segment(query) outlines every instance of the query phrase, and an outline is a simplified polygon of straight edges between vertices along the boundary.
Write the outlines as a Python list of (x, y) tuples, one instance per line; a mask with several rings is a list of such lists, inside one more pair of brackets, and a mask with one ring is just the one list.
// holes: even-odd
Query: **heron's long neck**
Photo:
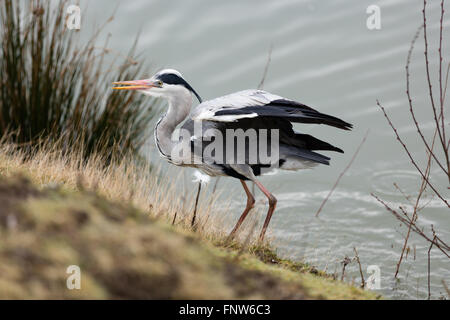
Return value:
[(188, 115), (190, 111), (192, 103), (192, 97), (190, 93), (186, 95), (182, 95), (175, 97), (171, 97), (168, 101), (168, 111), (158, 122), (155, 129), (155, 138), (157, 146), (161, 154), (165, 157), (170, 158), (172, 151), (175, 146), (176, 142), (173, 142), (171, 138), (173, 133), (176, 128)]

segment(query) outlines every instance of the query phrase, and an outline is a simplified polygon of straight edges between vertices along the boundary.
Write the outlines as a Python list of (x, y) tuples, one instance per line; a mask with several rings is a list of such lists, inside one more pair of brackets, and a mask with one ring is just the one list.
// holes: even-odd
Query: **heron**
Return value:
[[(276, 169), (287, 170), (297, 170), (311, 168), (319, 164), (329, 165), (330, 158), (317, 152), (319, 150), (343, 153), (343, 150), (328, 143), (305, 133), (294, 131), (293, 123), (322, 124), (345, 130), (351, 130), (352, 125), (336, 117), (322, 113), (302, 103), (258, 89), (252, 89), (236, 92), (204, 102), (201, 97), (183, 77), (179, 71), (172, 69), (163, 69), (148, 79), (112, 82), (115, 90), (134, 90), (149, 96), (166, 99), (168, 103), (166, 112), (156, 123), (154, 135), (157, 148), (161, 156), (175, 165), (194, 167), (211, 176), (227, 176), (239, 179), (247, 198), (246, 206), (228, 238), (232, 240), (255, 203), (255, 198), (246, 183), (252, 181), (268, 199), (268, 210), (258, 240), (262, 242), (277, 203), (276, 197), (256, 177)], [(217, 138), (224, 146), (230, 139), (226, 140), (226, 130), (240, 130), (244, 131), (250, 129), (258, 130), (256, 140), (247, 139), (244, 148), (245, 156), (241, 162), (221, 161), (227, 157), (216, 159), (205, 156), (204, 151)], [(261, 129), (277, 130), (277, 161), (267, 162), (250, 161), (248, 153), (255, 152), (251, 145), (259, 142)], [(181, 161), (173, 159), (174, 150), (184, 142), (185, 146), (187, 139), (190, 146)], [(187, 137), (172, 138), (177, 128), (189, 133)], [(199, 104), (191, 110), (194, 97), (198, 100)], [(194, 130), (197, 123), (201, 124), (200, 134)], [(194, 146), (196, 141), (202, 141), (199, 148)], [(197, 161), (185, 161), (193, 158)]]

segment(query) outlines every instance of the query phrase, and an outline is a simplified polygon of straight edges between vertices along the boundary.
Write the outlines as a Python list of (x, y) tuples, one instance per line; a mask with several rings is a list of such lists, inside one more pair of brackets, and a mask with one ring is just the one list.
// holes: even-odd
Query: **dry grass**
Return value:
[[(0, 273), (5, 274), (3, 286), (9, 290), (3, 298), (209, 298), (281, 298), (372, 299), (380, 297), (336, 280), (308, 265), (279, 258), (267, 245), (256, 245), (256, 235), (248, 236), (253, 226), (252, 220), (243, 226), (240, 237), (244, 242), (225, 243), (229, 214), (215, 199), (220, 195), (210, 196), (204, 192), (197, 211), (197, 229), (192, 231), (191, 222), (196, 193), (196, 187), (183, 199), (179, 192), (182, 178), (166, 179), (169, 174), (129, 158), (106, 166), (101, 156), (94, 155), (86, 161), (75, 148), (69, 155), (53, 144), (44, 143), (27, 154), (4, 140), (0, 144), (0, 199), (4, 205), (0, 211), (0, 235), (4, 244), (0, 249)], [(75, 294), (65, 289), (65, 267), (69, 264), (81, 265), (87, 276), (83, 291)], [(31, 179), (31, 183), (21, 180), (24, 175)], [(175, 226), (171, 226), (175, 212), (177, 216)], [(167, 290), (157, 296), (162, 286)], [(31, 273), (36, 281), (29, 283)], [(127, 263), (121, 264), (126, 255)], [(81, 218), (82, 226), (77, 224)]]
[[(159, 168), (152, 167), (148, 162), (136, 161), (130, 158), (125, 158), (117, 162), (112, 162), (106, 166), (103, 157), (97, 154), (92, 155), (87, 161), (83, 159), (82, 152), (75, 149), (69, 154), (64, 152), (53, 143), (44, 143), (39, 147), (34, 147), (30, 153), (17, 148), (14, 144), (6, 142), (6, 138), (0, 144), (0, 176), (10, 176), (20, 172), (29, 176), (36, 185), (43, 186), (60, 186), (65, 190), (88, 189), (94, 190), (108, 199), (117, 202), (127, 202), (151, 216), (172, 223), (174, 215), (176, 214), (175, 226), (179, 229), (189, 231), (191, 222), (195, 197), (195, 192), (190, 192), (183, 196), (180, 184), (173, 181), (182, 181), (182, 177), (173, 178), (173, 172), (164, 172)], [(227, 215), (223, 214), (226, 209), (216, 205), (219, 193), (212, 194), (204, 193), (198, 207), (197, 214), (198, 218), (196, 232), (200, 237), (215, 242), (223, 242), (226, 235), (219, 226), (227, 225), (224, 219)], [(166, 178), (171, 175), (171, 179)]]
[[(0, 177), (0, 200), (3, 205), (0, 209), (0, 274), (0, 299), (212, 299), (233, 299), (237, 298), (264, 299), (305, 299), (306, 292), (300, 283), (288, 282), (268, 272), (244, 268), (226, 257), (219, 257), (203, 242), (190, 235), (183, 235), (155, 219), (150, 219), (130, 205), (110, 202), (94, 192), (85, 190), (68, 193), (58, 188), (38, 188), (23, 176), (16, 175), (8, 178)], [(79, 290), (68, 290), (66, 286), (67, 268), (70, 264), (78, 266), (81, 271), (81, 281)]]
[[(91, 190), (68, 191), (55, 187), (38, 187), (22, 175), (15, 175), (6, 178), (0, 175), (0, 274), (0, 299), (227, 299), (374, 299), (379, 298), (374, 294), (304, 269), (302, 265), (279, 259), (273, 252), (259, 252), (264, 255), (259, 258), (254, 255), (214, 246), (205, 241), (201, 241), (193, 234), (183, 234), (157, 219), (152, 219), (126, 203), (111, 202)], [(70, 290), (66, 287), (67, 267), (77, 265), (81, 271), (81, 281), (79, 290)]]

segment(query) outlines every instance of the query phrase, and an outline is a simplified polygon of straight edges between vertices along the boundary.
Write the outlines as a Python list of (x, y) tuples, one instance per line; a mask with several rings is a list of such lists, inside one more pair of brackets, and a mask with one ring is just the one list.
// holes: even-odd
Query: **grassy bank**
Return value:
[[(94, 157), (88, 164), (75, 157), (68, 158), (54, 150), (39, 150), (30, 158), (4, 143), (0, 149), (0, 223), (0, 298), (218, 298), (309, 299), (375, 299), (377, 295), (337, 281), (304, 264), (281, 259), (271, 249), (250, 243), (243, 249), (239, 243), (225, 244), (223, 231), (212, 228), (218, 226), (209, 206), (201, 207), (199, 214), (200, 222), (198, 231), (194, 233), (187, 228), (187, 215), (181, 211), (167, 186), (153, 174), (139, 174), (140, 167), (122, 164), (102, 168)], [(78, 265), (81, 269), (81, 290), (66, 289), (67, 269), (68, 265)], [(175, 210), (179, 210), (179, 221), (173, 226), (169, 222)]]

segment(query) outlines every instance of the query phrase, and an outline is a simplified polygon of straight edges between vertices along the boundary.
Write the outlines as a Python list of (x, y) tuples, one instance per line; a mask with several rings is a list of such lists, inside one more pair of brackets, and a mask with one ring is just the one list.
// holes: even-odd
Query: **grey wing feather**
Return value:
[[(201, 150), (194, 150), (194, 142), (206, 136), (206, 131), (212, 128), (222, 132), (223, 137), (226, 129), (279, 129), (280, 135), (280, 154), (279, 164), (282, 169), (295, 170), (311, 166), (316, 163), (329, 164), (330, 158), (313, 151), (316, 150), (325, 150), (343, 152), (342, 150), (307, 134), (298, 133), (293, 130), (291, 122), (325, 124), (348, 130), (353, 126), (335, 117), (324, 114), (303, 104), (260, 90), (245, 90), (204, 102), (198, 105), (193, 111), (190, 118), (186, 121), (182, 127), (191, 133), (191, 143), (192, 153), (203, 158), (202, 150), (209, 144), (202, 141)], [(223, 174), (242, 179), (247, 178), (225, 163), (209, 163), (205, 161), (200, 168), (209, 174)], [(265, 165), (250, 165), (255, 175), (260, 175)], [(197, 121), (202, 123), (201, 132), (194, 132), (194, 125)]]
[[(253, 116), (249, 114), (245, 115), (239, 114), (239, 110), (246, 107), (255, 106), (263, 106), (271, 103), (271, 101), (283, 98), (261, 90), (256, 90), (251, 89), (247, 90), (241, 91), (206, 101), (198, 105), (192, 114), (192, 120), (205, 120), (225, 122), (231, 122), (243, 118), (250, 118), (258, 116), (256, 115)], [(217, 115), (217, 113), (224, 110), (234, 111), (238, 114), (223, 116)]]
[(352, 125), (338, 118), (325, 114), (321, 113), (314, 109), (298, 102), (291, 100), (260, 90), (245, 90), (204, 102), (197, 107), (192, 114), (192, 119), (197, 120), (205, 120), (223, 122), (234, 122), (241, 119), (263, 117), (278, 118), (282, 118), (291, 122), (324, 124), (347, 130), (351, 129)]

